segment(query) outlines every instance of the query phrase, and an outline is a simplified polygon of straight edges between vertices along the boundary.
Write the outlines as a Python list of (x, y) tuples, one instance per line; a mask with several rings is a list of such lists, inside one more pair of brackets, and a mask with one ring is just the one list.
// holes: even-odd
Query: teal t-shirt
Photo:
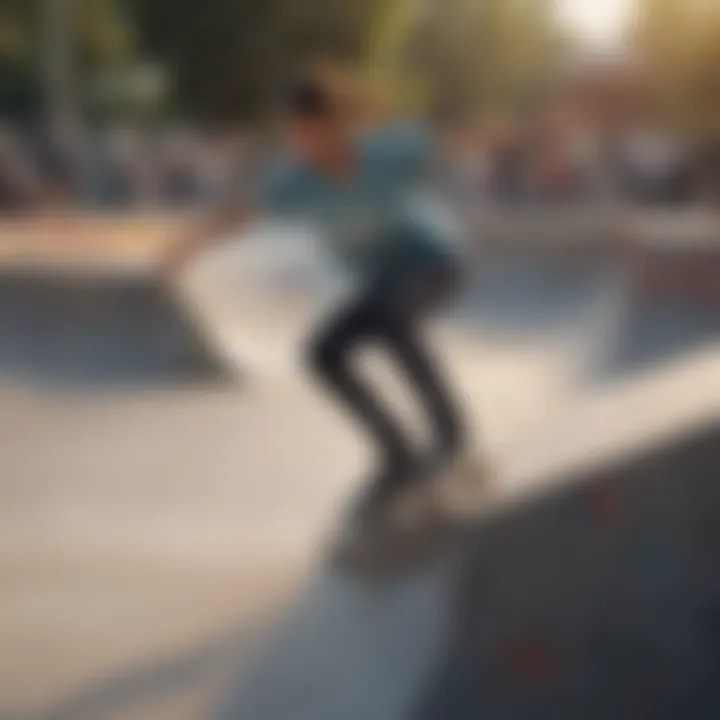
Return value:
[(357, 138), (357, 167), (349, 180), (335, 180), (299, 159), (286, 159), (268, 172), (261, 184), (259, 201), (262, 210), (272, 216), (309, 222), (318, 228), (334, 253), (351, 270), (372, 271), (382, 264), (412, 261), (418, 257), (442, 256), (453, 253), (459, 240), (459, 234), (452, 217), (429, 189), (429, 178), (433, 156), (431, 137), (420, 124), (400, 123), (368, 132)]

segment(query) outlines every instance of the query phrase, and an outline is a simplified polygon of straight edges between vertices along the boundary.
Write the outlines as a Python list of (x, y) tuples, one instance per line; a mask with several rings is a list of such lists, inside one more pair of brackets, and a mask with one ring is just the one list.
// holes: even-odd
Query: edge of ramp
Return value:
[(230, 382), (234, 376), (233, 368), (212, 344), (206, 331), (179, 294), (151, 273), (133, 266), (91, 267), (47, 263), (28, 266), (5, 266), (0, 269), (0, 372), (11, 377), (68, 385), (185, 382)]

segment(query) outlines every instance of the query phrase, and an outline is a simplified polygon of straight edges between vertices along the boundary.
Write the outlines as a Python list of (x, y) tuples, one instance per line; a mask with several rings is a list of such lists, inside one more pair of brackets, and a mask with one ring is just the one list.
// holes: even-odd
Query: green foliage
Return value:
[(699, 132), (720, 132), (720, 5), (704, 0), (644, 0), (632, 38), (636, 47), (645, 59), (659, 85), (667, 108), (680, 126)]
[(74, 40), (74, 60), (82, 68), (92, 72), (119, 65), (129, 61), (132, 56), (133, 44), (133, 31), (130, 20), (124, 13), (118, 0), (73, 0), (71, 21)]
[(6, 68), (12, 65), (18, 65), (28, 61), (32, 54), (34, 45), (34, 26), (36, 22), (36, 14), (34, 6), (26, 0), (4, 0), (0, 5), (0, 67)]
[[(3, 0), (0, 4), (0, 115), (37, 115), (42, 109), (43, 69), (43, 53), (46, 45), (44, 37), (43, 4), (46, 0)], [(86, 79), (101, 71), (128, 61), (132, 55), (132, 36), (130, 23), (122, 11), (120, 0), (68, 0), (69, 26), (72, 60), (80, 87)]]
[[(444, 106), (474, 110), (508, 105), (528, 94), (552, 67), (558, 50), (550, 0), (273, 0), (69, 0), (72, 52), (79, 90), (100, 81), (122, 77), (126, 69), (145, 61), (161, 65), (171, 82), (170, 110), (192, 118), (227, 120), (260, 116), (279, 85), (303, 61), (319, 55), (358, 62), (375, 85), (380, 85), (396, 106), (417, 106), (424, 98), (437, 97)], [(41, 83), (41, 11), (44, 0), (1, 0), (0, 11), (0, 110), (8, 105), (6, 89), (13, 88), (14, 96), (37, 96)]]
[(211, 3), (192, 0), (134, 0), (144, 51), (154, 59), (160, 59), (175, 75), (175, 99), (178, 107), (187, 114), (220, 119), (256, 116), (266, 105), (278, 86), (298, 64), (315, 55), (359, 60), (364, 54), (381, 0), (215, 0)]
[(437, 0), (426, 7), (426, 15), (419, 21), (411, 51), (413, 64), (420, 69), (441, 107), (452, 113), (505, 109), (527, 98), (544, 82), (554, 69), (561, 47), (552, 9), (552, 4), (546, 0), (486, 0), (482, 2), (469, 2), (465, 0)]

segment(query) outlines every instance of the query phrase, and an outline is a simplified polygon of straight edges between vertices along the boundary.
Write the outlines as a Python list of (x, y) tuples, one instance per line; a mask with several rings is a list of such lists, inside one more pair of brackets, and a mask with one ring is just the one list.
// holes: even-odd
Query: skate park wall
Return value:
[(0, 232), (0, 373), (12, 381), (95, 388), (105, 385), (214, 381), (228, 376), (227, 366), (207, 342), (201, 325), (173, 290), (157, 275), (155, 261), (180, 222), (176, 219), (120, 217), (65, 217), (54, 219), (26, 218), (3, 222)]
[[(238, 377), (246, 361), (267, 368), (295, 363), (291, 347), (324, 305), (339, 303), (352, 285), (323, 261), (317, 240), (307, 231), (272, 225), (256, 229), (234, 243), (202, 259), (175, 288), (160, 280), (153, 266), (181, 220), (147, 222), (139, 218), (77, 219), (53, 240), (51, 221), (39, 232), (37, 220), (7, 223), (0, 234), (0, 372), (69, 382), (154, 381)], [(681, 214), (609, 212), (583, 209), (508, 213), (485, 210), (472, 229), (475, 268), (456, 319), (487, 332), (496, 329), (532, 333), (549, 329), (548, 324), (570, 322), (575, 305), (587, 303), (591, 289), (601, 285), (619, 301), (637, 348), (627, 350), (634, 358), (655, 345), (682, 344), (717, 324), (712, 307), (717, 306), (720, 244), (720, 222), (713, 214), (693, 212)], [(99, 262), (88, 262), (98, 246), (126, 246), (122, 254), (108, 254)], [(69, 259), (55, 252), (63, 243), (75, 249)], [(635, 313), (636, 299), (647, 294), (652, 300)], [(638, 328), (650, 337), (638, 339)], [(33, 245), (33, 235), (44, 240)]]
[(32, 378), (55, 384), (98, 387), (103, 384), (189, 382), (222, 378), (227, 372), (222, 362), (209, 347), (203, 335), (171, 292), (155, 280), (142, 275), (106, 277), (88, 276), (84, 273), (60, 272), (24, 272), (16, 270), (0, 273), (0, 367), (3, 373), (18, 380)]

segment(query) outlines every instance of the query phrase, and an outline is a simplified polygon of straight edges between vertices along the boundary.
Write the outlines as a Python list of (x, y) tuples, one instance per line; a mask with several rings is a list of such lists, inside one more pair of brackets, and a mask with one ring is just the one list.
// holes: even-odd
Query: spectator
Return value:
[(27, 210), (39, 201), (41, 191), (40, 178), (36, 167), (25, 143), (20, 136), (9, 127), (0, 125), (0, 211), (10, 211)]

